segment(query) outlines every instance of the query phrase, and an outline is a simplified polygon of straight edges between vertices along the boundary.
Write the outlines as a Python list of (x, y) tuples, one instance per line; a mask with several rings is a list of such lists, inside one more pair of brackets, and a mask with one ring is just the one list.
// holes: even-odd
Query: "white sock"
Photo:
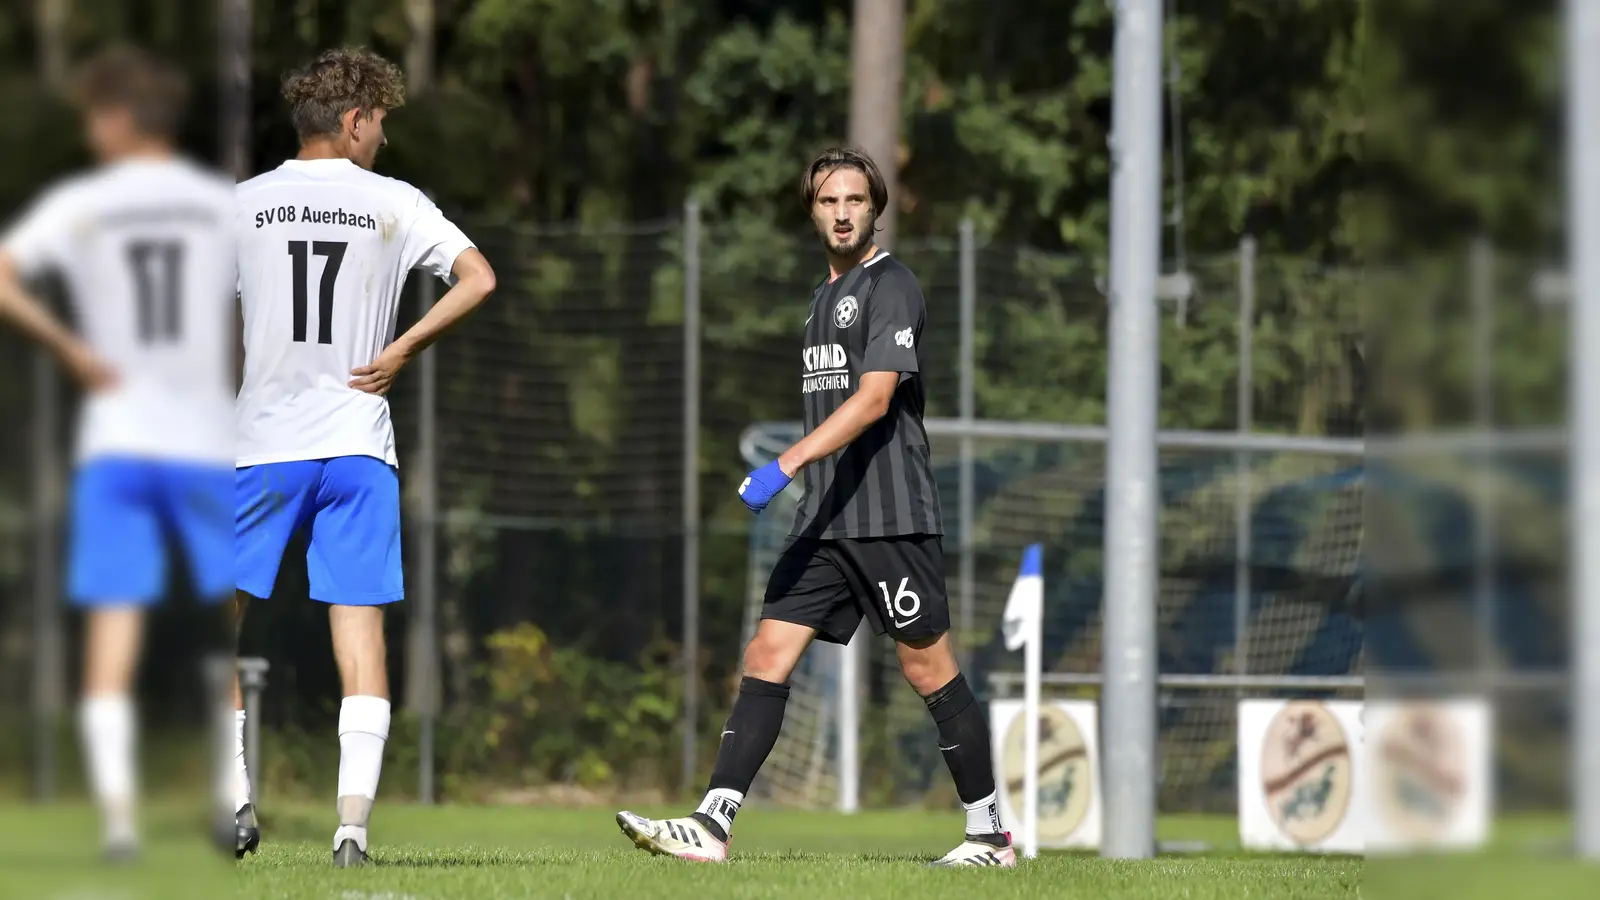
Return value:
[(340, 818), (340, 827), (336, 836), (335, 849), (346, 838), (355, 839), (362, 852), (366, 851), (366, 829), (380, 777), (383, 751), (390, 727), (391, 707), (389, 700), (373, 696), (358, 695), (343, 698), (338, 725), (341, 751), (336, 805)]
[(729, 789), (724, 788), (709, 790), (696, 811), (712, 819), (722, 828), (724, 833), (731, 837), (732, 823), (742, 804), (745, 794)]
[(971, 804), (963, 804), (966, 812), (966, 835), (987, 835), (1004, 833), (998, 812), (997, 793), (992, 793), (986, 797)]
[(136, 725), (132, 700), (127, 694), (86, 696), (80, 703), (79, 722), (84, 754), (88, 763), (92, 791), (103, 814), (106, 839), (113, 841), (131, 840), (134, 836), (135, 767), (134, 748)]
[(244, 741), (246, 714), (245, 710), (235, 710), (234, 758), (234, 779), (233, 790), (235, 802), (234, 806), (235, 812), (251, 802), (251, 788), (246, 761)]

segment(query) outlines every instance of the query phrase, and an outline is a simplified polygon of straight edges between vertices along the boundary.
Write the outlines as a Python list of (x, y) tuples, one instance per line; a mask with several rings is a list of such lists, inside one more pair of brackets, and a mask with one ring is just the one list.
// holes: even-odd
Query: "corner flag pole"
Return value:
[(1039, 849), (1039, 831), (1038, 816), (1040, 727), (1041, 699), (1041, 616), (1034, 616), (1031, 620), (1029, 633), (1024, 652), (1025, 684), (1024, 703), (1025, 707), (1024, 760), (1025, 771), (1024, 792), (1023, 852), (1026, 858), (1037, 857)]
[(1024, 858), (1036, 858), (1039, 848), (1038, 829), (1039, 756), (1042, 665), (1042, 620), (1043, 616), (1042, 547), (1035, 543), (1026, 548), (1017, 578), (1005, 607), (1002, 624), (1006, 647), (1015, 651), (1020, 644), (1024, 652), (1024, 685), (1023, 820), (1021, 830), (1021, 842)]

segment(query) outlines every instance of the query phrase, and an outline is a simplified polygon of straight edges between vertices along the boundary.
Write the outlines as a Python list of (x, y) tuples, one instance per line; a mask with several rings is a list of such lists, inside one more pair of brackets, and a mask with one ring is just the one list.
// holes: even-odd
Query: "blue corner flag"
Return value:
[(1032, 544), (1025, 549), (1018, 575), (1007, 601), (1002, 618), (1002, 628), (1007, 649), (1012, 651), (1022, 648), (1031, 634), (1036, 634), (1042, 614), (1043, 589), (1042, 572), (1042, 544)]

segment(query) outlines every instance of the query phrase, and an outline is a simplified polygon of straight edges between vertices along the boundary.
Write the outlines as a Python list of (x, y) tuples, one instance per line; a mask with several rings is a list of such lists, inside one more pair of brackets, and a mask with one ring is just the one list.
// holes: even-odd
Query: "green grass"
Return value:
[[(647, 856), (621, 837), (607, 809), (420, 807), (380, 803), (373, 822), (373, 867), (343, 872), (330, 868), (333, 813), (321, 807), (268, 808), (262, 852), (236, 865), (182, 835), (195, 833), (193, 813), (165, 807), (148, 812), (146, 857), (134, 868), (110, 871), (99, 865), (92, 813), (80, 806), (0, 807), (0, 900), (184, 900), (306, 898), (310, 900), (488, 900), (492, 898), (692, 898), (806, 898), (810, 900), (931, 900), (1037, 898), (1068, 900), (1301, 900), (1364, 897), (1415, 900), (1563, 900), (1600, 897), (1600, 870), (1559, 857), (1564, 828), (1547, 818), (1498, 822), (1495, 845), (1480, 855), (1369, 861), (1358, 858), (1240, 852), (1232, 817), (1164, 817), (1159, 826), (1162, 840), (1204, 841), (1212, 848), (1203, 854), (1171, 854), (1149, 861), (1109, 861), (1088, 853), (1049, 853), (1014, 870), (931, 870), (924, 864), (956, 841), (960, 818), (950, 814), (904, 811), (869, 812), (854, 817), (750, 808), (741, 816), (733, 860), (726, 866), (706, 866)], [(673, 811), (639, 809), (650, 816)]]
[[(910, 811), (871, 812), (851, 817), (750, 808), (743, 814), (731, 863), (716, 867), (656, 858), (636, 850), (618, 833), (610, 811), (530, 808), (424, 808), (381, 804), (373, 819), (373, 866), (356, 872), (331, 869), (332, 810), (298, 809), (265, 814), (263, 850), (237, 866), (238, 874), (199, 847), (173, 838), (151, 840), (141, 866), (116, 873), (98, 868), (94, 845), (81, 837), (93, 834), (93, 817), (77, 807), (0, 811), (0, 835), (9, 849), (0, 856), (0, 897), (76, 900), (141, 900), (145, 897), (313, 898), (321, 900), (474, 900), (482, 898), (818, 898), (822, 900), (1004, 898), (1235, 900), (1239, 898), (1337, 898), (1357, 896), (1363, 865), (1361, 859), (1279, 855), (1168, 856), (1145, 862), (1107, 861), (1090, 854), (1051, 853), (1012, 870), (932, 870), (924, 864), (959, 840), (959, 817)], [(1164, 835), (1226, 844), (1234, 839), (1231, 819), (1180, 818), (1162, 821)]]
[(1107, 862), (1092, 856), (1055, 854), (1011, 872), (930, 870), (925, 863), (959, 841), (960, 818), (919, 812), (873, 812), (855, 816), (748, 809), (742, 817), (733, 857), (728, 866), (714, 867), (652, 857), (633, 848), (618, 832), (609, 810), (492, 809), (450, 810), (389, 809), (374, 824), (374, 857), (381, 865), (369, 872), (327, 872), (331, 833), (326, 816), (280, 822), (280, 839), (290, 835), (307, 843), (270, 849), (245, 865), (248, 897), (334, 896), (327, 886), (423, 898), (540, 897), (850, 898), (1039, 897), (1070, 898), (1316, 898), (1355, 896), (1361, 868), (1360, 860), (1296, 858), (1162, 859), (1152, 863)]

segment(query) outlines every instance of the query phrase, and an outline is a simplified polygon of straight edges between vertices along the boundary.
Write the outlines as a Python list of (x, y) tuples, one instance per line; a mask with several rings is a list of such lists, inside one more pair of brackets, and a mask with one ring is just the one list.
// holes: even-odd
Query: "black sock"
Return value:
[(746, 676), (741, 681), (738, 695), (725, 725), (708, 791), (725, 791), (737, 794), (737, 799), (721, 793), (709, 807), (706, 803), (693, 816), (720, 840), (726, 841), (733, 817), (758, 772), (773, 748), (780, 733), (790, 689), (787, 685), (774, 683)]
[(953, 777), (959, 798), (967, 810), (967, 834), (972, 837), (989, 838), (991, 843), (1005, 841), (999, 819), (989, 726), (982, 709), (963, 675), (959, 674), (947, 684), (924, 698), (938, 729), (939, 747)]

